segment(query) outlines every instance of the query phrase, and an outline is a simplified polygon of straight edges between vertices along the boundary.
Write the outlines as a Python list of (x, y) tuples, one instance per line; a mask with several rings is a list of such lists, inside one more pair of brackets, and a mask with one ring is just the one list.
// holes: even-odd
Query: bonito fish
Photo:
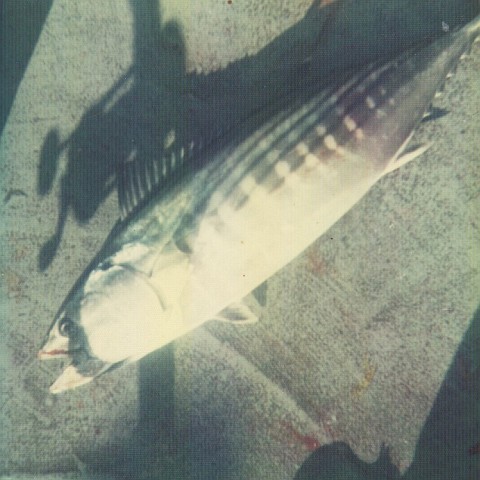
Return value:
[[(137, 360), (212, 319), (224, 319), (242, 323), (253, 321), (256, 315), (241, 301), (249, 293), (297, 256), (339, 219), (383, 176), (423, 153), (427, 145), (407, 152), (406, 146), (436, 93), (480, 30), (480, 20), (476, 19), (461, 30), (446, 34), (431, 43), (414, 48), (391, 61), (369, 65), (321, 92), (291, 103), (253, 132), (209, 155), (208, 149), (199, 155), (190, 155), (187, 147), (176, 159), (177, 173), (165, 181), (165, 166), (154, 163), (142, 170), (126, 163), (125, 170), (119, 178), (119, 196), (123, 219), (110, 242), (105, 258), (82, 276), (82, 280), (66, 300), (50, 329), (39, 353), (40, 358), (70, 357), (71, 363), (49, 389), (56, 393), (84, 384), (114, 367)], [(168, 188), (158, 189), (163, 182)]]

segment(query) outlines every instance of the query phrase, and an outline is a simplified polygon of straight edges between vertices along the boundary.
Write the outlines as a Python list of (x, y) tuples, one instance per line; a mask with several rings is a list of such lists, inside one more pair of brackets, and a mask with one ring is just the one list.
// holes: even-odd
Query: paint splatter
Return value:
[(296, 430), (293, 426), (286, 422), (280, 422), (283, 426), (288, 432), (290, 434), (290, 438), (296, 443), (300, 443), (309, 451), (314, 451), (320, 447), (321, 445), (320, 441), (313, 437), (314, 436), (302, 434)]
[(370, 359), (366, 356), (363, 361), (363, 376), (361, 380), (352, 388), (351, 392), (352, 398), (356, 399), (360, 398), (368, 388), (372, 382), (376, 373), (377, 368)]
[(327, 264), (324, 258), (320, 256), (314, 250), (309, 250), (307, 254), (307, 270), (316, 276), (321, 277), (327, 273)]

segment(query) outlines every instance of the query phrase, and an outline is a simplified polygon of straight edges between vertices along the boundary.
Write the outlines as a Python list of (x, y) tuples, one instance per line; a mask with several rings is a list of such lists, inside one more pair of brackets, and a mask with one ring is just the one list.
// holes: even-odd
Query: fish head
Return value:
[(55, 318), (48, 332), (38, 355), (39, 359), (68, 358), (71, 362), (50, 388), (51, 393), (58, 393), (87, 383), (108, 370), (139, 359), (163, 345), (165, 335), (161, 328), (162, 321), (172, 314), (143, 274), (117, 264), (95, 269), (88, 277), (86, 283), (68, 298)]

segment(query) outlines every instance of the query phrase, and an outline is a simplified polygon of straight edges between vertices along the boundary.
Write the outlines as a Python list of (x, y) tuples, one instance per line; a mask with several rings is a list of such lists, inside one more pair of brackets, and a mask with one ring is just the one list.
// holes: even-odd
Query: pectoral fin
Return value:
[(243, 303), (235, 303), (226, 308), (219, 313), (214, 319), (215, 320), (243, 325), (248, 324), (254, 323), (258, 321), (258, 316), (253, 312), (251, 308)]

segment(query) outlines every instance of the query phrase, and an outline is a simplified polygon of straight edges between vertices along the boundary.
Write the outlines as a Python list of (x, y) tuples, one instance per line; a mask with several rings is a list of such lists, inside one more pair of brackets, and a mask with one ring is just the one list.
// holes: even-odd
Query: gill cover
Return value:
[(84, 384), (108, 370), (119, 365), (137, 360), (183, 334), (186, 329), (181, 309), (178, 304), (178, 297), (184, 289), (189, 269), (189, 257), (169, 242), (160, 252), (139, 243), (125, 244), (122, 249), (107, 259), (89, 274), (82, 288), (76, 291), (66, 303), (54, 322), (39, 353), (41, 359), (68, 357), (72, 362), (52, 386), (51, 391), (55, 393)]

